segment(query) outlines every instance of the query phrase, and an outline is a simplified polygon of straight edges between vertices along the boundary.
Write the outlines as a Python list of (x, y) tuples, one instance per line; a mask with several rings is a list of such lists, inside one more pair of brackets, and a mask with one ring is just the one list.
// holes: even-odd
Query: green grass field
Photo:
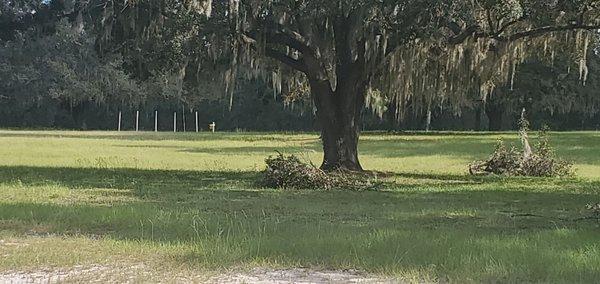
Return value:
[(467, 175), (467, 164), (473, 160), (486, 158), (500, 136), (517, 144), (516, 134), (449, 133), (392, 135), (367, 134), (362, 137), (360, 147), (363, 166), (371, 170), (391, 172), (380, 191), (288, 191), (261, 188), (258, 184), (265, 157), (277, 152), (295, 153), (318, 164), (321, 157), (318, 136), (309, 134), (260, 134), (256, 133), (200, 134), (0, 131), (0, 271), (26, 271), (50, 268), (67, 268), (77, 265), (143, 265), (161, 278), (170, 273), (209, 275), (228, 269), (311, 267), (315, 269), (354, 269), (413, 282), (597, 282), (600, 277), (600, 221), (586, 218), (585, 204), (600, 201), (600, 132), (555, 133), (551, 137), (559, 155), (575, 162), (578, 177), (568, 179), (473, 177)]

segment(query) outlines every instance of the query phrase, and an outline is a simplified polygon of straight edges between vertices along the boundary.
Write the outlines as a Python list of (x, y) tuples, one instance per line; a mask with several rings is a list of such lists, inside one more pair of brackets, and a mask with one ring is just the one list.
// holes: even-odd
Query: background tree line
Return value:
[[(141, 111), (141, 129), (152, 130), (155, 110), (159, 112), (159, 129), (172, 130), (174, 112), (178, 112), (180, 130), (183, 130), (183, 112), (187, 120), (187, 130), (193, 130), (193, 113), (198, 111), (201, 127), (215, 120), (222, 130), (314, 130), (318, 128), (312, 102), (306, 98), (288, 99), (276, 94), (272, 86), (261, 80), (242, 80), (230, 109), (229, 100), (212, 80), (210, 71), (193, 72), (193, 62), (186, 62), (179, 72), (164, 72), (152, 65), (178, 65), (186, 53), (194, 52), (194, 42), (180, 40), (184, 35), (177, 33), (175, 28), (166, 29), (161, 41), (150, 41), (134, 43), (150, 45), (143, 48), (128, 48), (128, 53), (99, 53), (98, 41), (101, 31), (92, 25), (82, 25), (86, 21), (95, 21), (90, 15), (86, 18), (76, 13), (76, 2), (31, 0), (27, 1), (4, 1), (0, 6), (0, 121), (0, 127), (22, 128), (98, 129), (115, 130), (119, 111), (123, 113), (123, 129), (133, 128), (134, 111)], [(513, 86), (500, 86), (484, 102), (475, 94), (468, 96), (459, 112), (441, 101), (430, 105), (431, 129), (444, 130), (503, 130), (517, 128), (516, 122), (522, 108), (527, 108), (534, 128), (546, 124), (555, 130), (600, 129), (600, 57), (596, 49), (590, 49), (588, 57), (589, 75), (586, 86), (582, 85), (577, 71), (569, 70), (569, 58), (560, 55), (550, 64), (533, 59), (520, 66)], [(408, 115), (398, 121), (394, 115), (395, 103), (382, 98), (381, 100), (371, 100), (363, 118), (363, 129), (368, 130), (401, 130), (426, 128), (428, 112), (420, 106), (408, 106)], [(169, 24), (176, 26), (191, 20), (183, 17), (172, 20)], [(138, 54), (130, 50), (145, 50)]]

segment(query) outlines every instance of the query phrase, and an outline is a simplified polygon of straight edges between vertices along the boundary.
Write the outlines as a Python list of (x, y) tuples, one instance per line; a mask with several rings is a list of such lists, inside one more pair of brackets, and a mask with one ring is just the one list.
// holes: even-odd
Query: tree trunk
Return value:
[[(300, 68), (307, 76), (311, 90), (311, 95), (317, 110), (316, 114), (321, 128), (321, 137), (323, 145), (324, 156), (321, 169), (328, 171), (337, 170), (363, 171), (358, 156), (358, 147), (360, 128), (370, 74), (367, 70), (366, 57), (366, 45), (363, 39), (354, 44), (352, 32), (356, 29), (357, 18), (352, 15), (337, 18), (333, 26), (335, 37), (336, 69), (335, 84), (331, 84), (332, 80), (323, 64), (314, 56), (310, 56), (310, 51), (299, 61), (284, 60), (293, 66), (301, 64)], [(355, 44), (356, 50), (352, 50)]]
[(425, 130), (426, 132), (430, 132), (432, 117), (432, 112), (430, 107), (428, 107), (426, 118), (426, 125)]
[(481, 125), (482, 112), (483, 104), (482, 102), (477, 102), (475, 109), (474, 129), (476, 131), (480, 131), (482, 130)]
[(486, 114), (488, 118), (489, 124), (489, 131), (499, 131), (502, 129), (502, 125), (503, 113), (504, 111), (502, 107), (494, 106), (489, 105), (491, 106), (486, 107)]
[(317, 116), (321, 129), (321, 137), (323, 145), (324, 156), (321, 169), (328, 171), (341, 169), (342, 170), (359, 171), (363, 170), (358, 157), (358, 145), (362, 111), (364, 107), (364, 101), (367, 90), (363, 87), (357, 88), (356, 84), (351, 84), (347, 87), (339, 84), (336, 91), (333, 92), (328, 82), (324, 81), (311, 81), (311, 91), (317, 110)]

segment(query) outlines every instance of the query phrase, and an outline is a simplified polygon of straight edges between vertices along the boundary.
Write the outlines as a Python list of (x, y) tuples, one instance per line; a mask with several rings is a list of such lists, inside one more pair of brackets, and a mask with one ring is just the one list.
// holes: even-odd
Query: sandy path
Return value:
[(178, 275), (158, 275), (145, 269), (142, 264), (128, 268), (113, 268), (101, 266), (83, 267), (74, 267), (70, 269), (54, 270), (20, 271), (0, 273), (0, 284), (9, 283), (13, 284), (28, 283), (104, 283), (108, 282), (119, 283), (137, 283), (141, 282), (160, 283), (217, 283), (221, 284), (244, 283), (256, 283), (260, 284), (273, 283), (281, 284), (292, 283), (398, 283), (402, 281), (381, 278), (350, 270), (338, 271), (314, 270), (302, 268), (286, 269), (267, 269), (257, 268), (249, 271), (239, 272), (234, 271), (207, 278), (200, 275), (188, 275), (184, 276)]

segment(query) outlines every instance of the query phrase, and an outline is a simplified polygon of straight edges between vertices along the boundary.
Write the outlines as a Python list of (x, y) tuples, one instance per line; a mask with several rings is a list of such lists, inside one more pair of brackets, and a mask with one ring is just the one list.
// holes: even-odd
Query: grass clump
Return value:
[(314, 164), (302, 162), (297, 156), (293, 155), (288, 156), (278, 153), (278, 155), (269, 157), (265, 160), (267, 167), (263, 172), (263, 179), (265, 186), (272, 188), (295, 189), (322, 189), (326, 190), (337, 189), (365, 190), (370, 189), (374, 189), (378, 184), (376, 177), (365, 174), (339, 170), (331, 172), (326, 172), (316, 167)]
[(586, 207), (586, 209), (590, 212), (596, 217), (600, 218), (600, 203), (595, 203), (591, 204), (588, 204)]

